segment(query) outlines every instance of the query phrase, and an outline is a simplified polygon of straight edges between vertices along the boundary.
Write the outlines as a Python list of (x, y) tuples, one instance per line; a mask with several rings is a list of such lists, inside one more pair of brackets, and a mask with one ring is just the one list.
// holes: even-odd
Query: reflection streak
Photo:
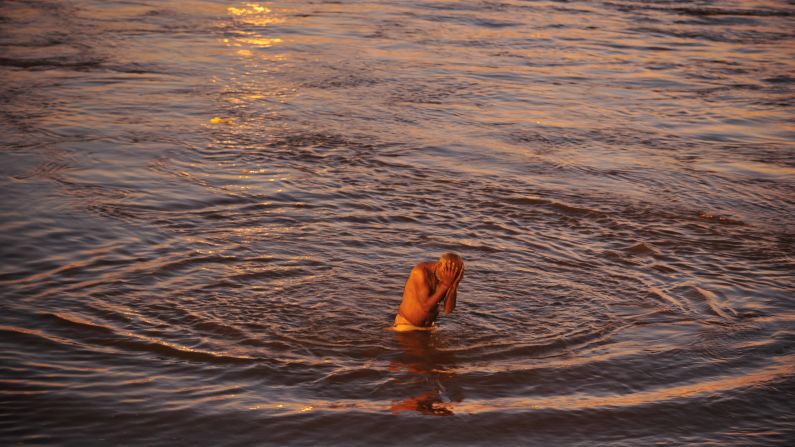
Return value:
[[(441, 351), (436, 348), (434, 334), (430, 333), (417, 331), (418, 332), (396, 332), (395, 337), (402, 350), (402, 356), (390, 364), (390, 370), (397, 372), (402, 370), (408, 372), (410, 376), (406, 383), (413, 385), (420, 383), (432, 388), (429, 390), (402, 400), (391, 402), (389, 409), (394, 413), (405, 411), (416, 411), (424, 415), (449, 416), (453, 415), (453, 402), (461, 402), (463, 398), (461, 391), (456, 385), (454, 374), (444, 371), (448, 368), (454, 369), (455, 359), (452, 353)], [(446, 388), (443, 383), (447, 384)]]

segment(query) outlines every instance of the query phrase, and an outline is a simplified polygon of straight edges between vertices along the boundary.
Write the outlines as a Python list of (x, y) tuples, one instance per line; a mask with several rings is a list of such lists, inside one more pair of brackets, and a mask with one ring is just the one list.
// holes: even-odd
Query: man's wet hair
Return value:
[(451, 263), (457, 267), (463, 266), (463, 259), (458, 255), (454, 253), (449, 252), (441, 255), (438, 262), (443, 265)]

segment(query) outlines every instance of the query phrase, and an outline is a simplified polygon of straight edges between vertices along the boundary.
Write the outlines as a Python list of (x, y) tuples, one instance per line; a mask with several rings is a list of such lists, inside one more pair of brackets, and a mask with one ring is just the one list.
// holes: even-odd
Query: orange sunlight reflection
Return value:
[(391, 412), (416, 411), (424, 415), (448, 416), (453, 415), (453, 402), (460, 402), (464, 399), (461, 390), (454, 386), (454, 375), (447, 370), (454, 365), (455, 359), (452, 354), (437, 350), (433, 343), (432, 334), (425, 332), (396, 332), (395, 336), (403, 352), (401, 357), (390, 364), (390, 370), (395, 371), (404, 370), (414, 376), (406, 384), (426, 383), (431, 385), (432, 389), (401, 400), (392, 401), (389, 407)]
[(259, 26), (263, 26), (285, 22), (285, 18), (273, 17), (271, 14), (272, 10), (257, 2), (248, 2), (243, 4), (243, 8), (230, 7), (226, 10), (242, 24)]
[[(252, 2), (248, 2), (241, 5), (244, 7), (231, 7), (227, 8), (228, 13), (239, 23), (243, 25), (256, 26), (266, 26), (276, 24), (284, 23), (286, 19), (274, 16), (272, 10), (264, 6), (260, 3)], [(238, 47), (237, 53), (242, 56), (254, 56), (253, 49), (269, 48), (276, 44), (283, 42), (282, 38), (270, 38), (262, 37), (261, 31), (240, 31), (241, 37), (225, 38), (222, 40), (227, 46)]]

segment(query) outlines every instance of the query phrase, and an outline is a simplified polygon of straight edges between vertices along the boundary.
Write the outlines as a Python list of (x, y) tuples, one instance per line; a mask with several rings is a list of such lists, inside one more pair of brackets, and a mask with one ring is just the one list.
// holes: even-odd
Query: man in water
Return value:
[(452, 313), (456, 303), (457, 288), (463, 276), (464, 270), (464, 264), (461, 257), (452, 253), (444, 253), (437, 262), (423, 262), (418, 264), (412, 269), (404, 288), (403, 299), (394, 323), (394, 329), (400, 331), (430, 329), (439, 314), (438, 305), (444, 301), (445, 314)]

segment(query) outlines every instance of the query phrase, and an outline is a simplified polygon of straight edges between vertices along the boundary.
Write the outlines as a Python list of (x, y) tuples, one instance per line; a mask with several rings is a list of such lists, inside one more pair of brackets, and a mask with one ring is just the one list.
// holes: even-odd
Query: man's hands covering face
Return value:
[(457, 284), (461, 279), (463, 275), (463, 266), (457, 266), (452, 263), (448, 263), (442, 267), (443, 269), (441, 277), (441, 283), (442, 287), (447, 288), (451, 287), (453, 284)]

